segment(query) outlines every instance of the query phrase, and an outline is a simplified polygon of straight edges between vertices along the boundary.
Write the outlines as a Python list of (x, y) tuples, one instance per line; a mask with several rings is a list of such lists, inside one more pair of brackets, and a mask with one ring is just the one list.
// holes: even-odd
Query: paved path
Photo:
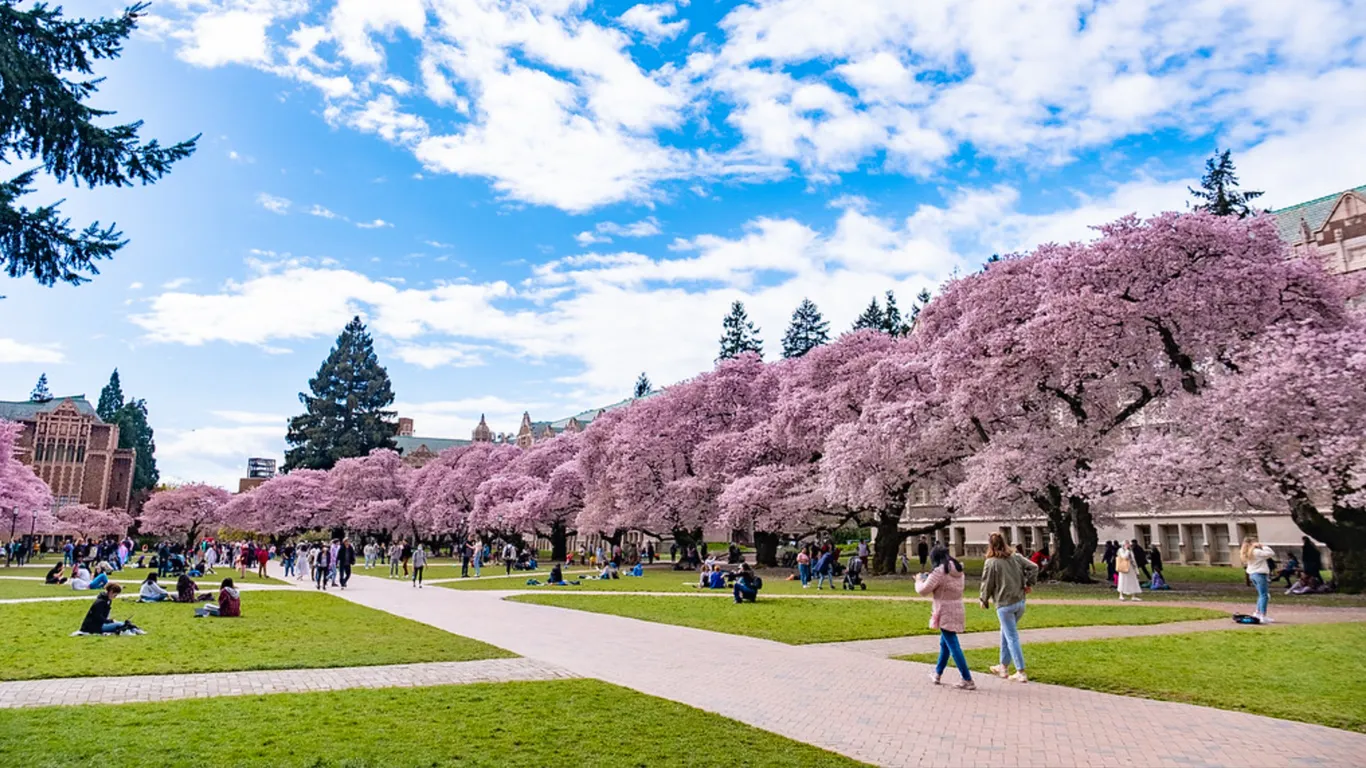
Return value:
[(893, 766), (939, 765), (1056, 766), (1359, 766), (1366, 751), (1366, 735), (1235, 712), (1037, 684), (1019, 685), (980, 675), (976, 693), (931, 686), (925, 678), (929, 667), (828, 646), (795, 646), (625, 618), (502, 600), (509, 592), (481, 590), (415, 589), (405, 583), (356, 576), (342, 598), (487, 642), (585, 677), (595, 678), (690, 705), (875, 764)]
[(86, 704), (111, 704), (211, 697), (368, 688), (408, 687), (489, 682), (563, 679), (573, 677), (572, 673), (549, 664), (523, 658), (325, 669), (270, 670), (255, 671), (20, 681), (0, 683), (0, 708)]

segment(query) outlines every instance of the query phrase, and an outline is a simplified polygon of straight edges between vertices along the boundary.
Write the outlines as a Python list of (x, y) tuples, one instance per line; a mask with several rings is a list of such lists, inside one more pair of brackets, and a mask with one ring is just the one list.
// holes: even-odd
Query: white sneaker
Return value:
[(932, 671), (929, 673), (929, 677), (933, 685), (941, 685), (941, 675)]
[(990, 671), (999, 677), (1005, 679), (1009, 677), (1009, 673), (1008, 668), (1004, 665), (998, 664), (990, 667)]
[(1131, 600), (1137, 602), (1142, 602), (1142, 598), (1136, 595), (1131, 598)]
[(961, 681), (955, 685), (955, 688), (963, 690), (977, 690), (974, 682), (970, 680), (964, 680), (966, 681)]
[(1268, 616), (1262, 615), (1260, 618), (1261, 622), (1267, 624), (1274, 623), (1274, 620)]
[(1023, 671), (1018, 671), (1008, 677), (1008, 680), (1021, 683), (1027, 683), (1028, 681), (1027, 674)]

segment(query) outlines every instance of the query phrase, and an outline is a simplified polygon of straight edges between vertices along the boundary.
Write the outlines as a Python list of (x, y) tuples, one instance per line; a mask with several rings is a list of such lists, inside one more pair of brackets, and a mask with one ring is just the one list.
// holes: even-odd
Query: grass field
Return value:
[(223, 698), (143, 704), (0, 710), (0, 751), (12, 765), (55, 768), (76, 765), (198, 765), (315, 767), (328, 766), (460, 766), (464, 768), (637, 765), (856, 766), (854, 761), (703, 711), (592, 680), (529, 682)]
[(85, 601), (0, 605), (0, 679), (23, 679), (369, 665), (507, 657), (513, 655), (498, 648), (322, 594), (276, 591), (242, 592), (243, 617), (232, 619), (193, 618), (193, 607), (185, 604), (117, 601), (111, 617), (117, 621), (130, 617), (148, 633), (142, 636), (69, 637), (76, 630), (90, 605)]
[[(87, 596), (92, 600), (97, 592), (73, 590), (69, 584), (49, 585), (44, 583), (45, 569), (26, 569), (12, 569), (9, 573), (0, 568), (0, 600), (18, 598)], [(202, 591), (216, 589), (223, 579), (230, 576), (239, 585), (279, 585), (285, 582), (272, 578), (261, 578), (250, 572), (244, 579), (234, 572), (221, 571), (217, 574), (194, 579)], [(124, 595), (136, 596), (141, 581), (146, 578), (148, 571), (126, 570), (114, 574), (111, 580), (124, 586)], [(176, 578), (167, 577), (159, 580), (161, 585), (171, 591), (175, 591)]]
[[(1366, 703), (1360, 671), (1366, 667), (1366, 623), (1252, 627), (1237, 630), (1135, 638), (1027, 645), (1024, 650), (1031, 680), (1113, 693), (1236, 710), (1366, 732)], [(967, 651), (969, 667), (984, 670), (998, 660), (996, 649)], [(906, 659), (934, 663), (938, 654), (919, 654)]]
[[(728, 599), (663, 596), (546, 594), (513, 596), (511, 600), (614, 615), (797, 644), (847, 641), (937, 633), (928, 627), (931, 605), (924, 602), (881, 600), (838, 600), (798, 599), (766, 600), (738, 606)], [(1149, 624), (1225, 617), (1222, 613), (1195, 608), (1118, 605), (1111, 606), (1069, 605), (1038, 605), (1029, 607), (1021, 628), (1130, 624)], [(969, 632), (998, 629), (995, 611), (972, 607), (967, 612)]]

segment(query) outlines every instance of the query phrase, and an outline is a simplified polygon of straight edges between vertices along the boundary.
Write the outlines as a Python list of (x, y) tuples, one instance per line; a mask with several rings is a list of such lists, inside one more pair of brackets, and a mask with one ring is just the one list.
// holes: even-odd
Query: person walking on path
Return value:
[(315, 589), (327, 590), (329, 580), (329, 573), (332, 567), (331, 556), (331, 551), (329, 547), (325, 545), (318, 545), (316, 549), (315, 566), (314, 571)]
[(1125, 540), (1121, 545), (1115, 556), (1115, 567), (1117, 574), (1117, 589), (1121, 602), (1130, 599), (1141, 602), (1141, 586), (1138, 576), (1138, 566), (1136, 560), (1136, 555), (1129, 542)]
[(422, 588), (423, 573), (427, 560), (427, 556), (422, 544), (419, 543), (414, 550), (412, 558), (413, 568), (412, 582), (414, 587)]
[(1320, 551), (1314, 543), (1308, 536), (1303, 536), (1302, 541), (1301, 562), (1303, 571), (1314, 579), (1315, 583), (1322, 584), (1322, 557)]
[(823, 589), (823, 584), (828, 580), (832, 590), (836, 589), (833, 580), (834, 556), (832, 552), (827, 550), (821, 554), (817, 561), (815, 569), (817, 578), (817, 586), (818, 590)]
[(1144, 579), (1151, 579), (1151, 575), (1148, 570), (1148, 559), (1146, 549), (1139, 544), (1137, 538), (1130, 542), (1129, 548), (1133, 559), (1133, 564), (1137, 566), (1138, 572), (1142, 573)]
[[(989, 547), (983, 569), (979, 602), (985, 610), (993, 600), (996, 604), (1001, 636), (1000, 664), (991, 667), (991, 671), (1000, 677), (1023, 683), (1028, 681), (1018, 631), (1018, 623), (1025, 613), (1026, 602), (1025, 597), (1037, 578), (1038, 568), (1027, 559), (1013, 552), (1000, 533), (992, 533), (989, 538)], [(1009, 675), (1009, 665), (1013, 661), (1016, 672)]]
[(1275, 556), (1274, 550), (1264, 546), (1257, 540), (1252, 537), (1245, 537), (1240, 548), (1241, 559), (1245, 566), (1245, 571), (1258, 593), (1256, 611), (1253, 615), (1262, 623), (1272, 623), (1267, 614), (1269, 595), (1270, 566), (1269, 560)]
[(339, 559), (338, 566), (340, 582), (340, 586), (343, 590), (346, 589), (356, 560), (356, 554), (353, 545), (348, 538), (342, 541), (338, 554)]
[(258, 568), (258, 576), (263, 579), (267, 577), (267, 566), (269, 558), (269, 552), (267, 548), (263, 546), (255, 550)]
[[(516, 548), (511, 542), (507, 542), (503, 549), (502, 555), (507, 575), (510, 575), (512, 568), (517, 556)], [(599, 545), (599, 551), (602, 549)]]
[(922, 535), (919, 539), (916, 549), (920, 567), (922, 574), (926, 569), (926, 563), (930, 550), (926, 538)]
[(399, 575), (400, 560), (402, 556), (403, 544), (398, 541), (394, 541), (391, 545), (389, 552), (390, 577), (393, 578)]
[(807, 551), (804, 549), (797, 554), (797, 562), (799, 577), (803, 588), (809, 588), (809, 583), (811, 579), (811, 561), (810, 556)]
[(475, 578), (480, 578), (481, 574), (481, 568), (483, 560), (484, 546), (482, 542), (476, 538), (471, 542), (472, 556), (472, 562)]
[(929, 626), (941, 632), (940, 653), (935, 670), (931, 675), (932, 684), (939, 685), (943, 674), (951, 655), (962, 679), (955, 687), (972, 691), (975, 687), (957, 635), (965, 630), (966, 620), (963, 599), (965, 580), (962, 565), (950, 556), (947, 547), (938, 544), (930, 553), (931, 572), (918, 574), (915, 585), (916, 591), (921, 596), (932, 596), (932, 613)]

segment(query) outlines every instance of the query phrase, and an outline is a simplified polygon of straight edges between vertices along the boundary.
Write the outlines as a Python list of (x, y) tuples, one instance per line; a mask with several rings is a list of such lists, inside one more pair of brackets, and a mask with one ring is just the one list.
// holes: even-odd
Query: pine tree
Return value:
[(300, 393), (299, 398), (306, 408), (306, 412), (291, 419), (286, 440), (293, 447), (286, 451), (284, 471), (296, 468), (329, 469), (341, 458), (365, 456), (377, 448), (393, 448), (397, 425), (395, 412), (384, 409), (395, 401), (387, 370), (379, 364), (373, 348), (373, 341), (359, 317), (355, 317), (345, 328), (309, 385), (312, 394)]
[[(132, 488), (134, 492), (143, 491), (149, 492), (156, 488), (159, 481), (159, 471), (156, 464), (154, 433), (149, 423), (147, 406), (144, 399), (130, 399), (127, 403), (119, 407), (108, 421), (119, 426), (119, 448), (131, 448), (135, 450), (134, 474)], [(117, 386), (117, 379), (110, 382)]]
[(653, 388), (651, 382), (647, 376), (643, 371), (634, 384), (633, 398), (640, 398), (650, 394)]
[(1241, 219), (1259, 212), (1248, 204), (1265, 193), (1261, 191), (1241, 191), (1234, 164), (1231, 158), (1231, 149), (1220, 152), (1216, 149), (1215, 154), (1206, 161), (1206, 172), (1201, 181), (1201, 189), (1188, 188), (1191, 194), (1202, 203), (1195, 205), (1196, 210), (1209, 212), (1221, 216), (1236, 216)]
[[(192, 154), (198, 137), (163, 148), (155, 139), (144, 144), (139, 140), (140, 121), (110, 126), (100, 125), (112, 112), (83, 103), (96, 95), (102, 78), (93, 77), (93, 62), (121, 56), (123, 42), (134, 29), (147, 3), (132, 5), (117, 18), (66, 19), (61, 8), (36, 3), (21, 11), (12, 0), (0, 3), (0, 83), (0, 155), (8, 164), (39, 159), (41, 169), (54, 180), (92, 187), (153, 183), (169, 172), (172, 164)], [(16, 202), (33, 190), (39, 168), (31, 168), (0, 184), (0, 270), (15, 278), (31, 274), (40, 284), (49, 286), (61, 281), (78, 285), (99, 272), (93, 262), (110, 257), (128, 243), (114, 224), (102, 228), (98, 221), (77, 232), (54, 204), (31, 209)]]
[(885, 294), (886, 302), (883, 314), (881, 330), (891, 336), (896, 337), (906, 335), (910, 330), (909, 325), (904, 322), (893, 292), (889, 290)]
[(920, 292), (917, 294), (916, 299), (912, 306), (909, 321), (907, 325), (907, 334), (914, 329), (923, 310), (931, 299), (931, 295), (928, 290), (922, 288)]
[(758, 335), (759, 331), (749, 319), (743, 303), (737, 299), (732, 305), (730, 312), (723, 320), (723, 334), (720, 338), (720, 353), (718, 360), (734, 358), (748, 352), (753, 352), (762, 355), (762, 341)]
[(34, 402), (47, 402), (52, 401), (53, 397), (48, 387), (48, 382), (45, 372), (42, 373), (30, 395), (30, 400)]
[(111, 422), (116, 412), (124, 406), (124, 397), (121, 387), (120, 377), (116, 368), (111, 375), (109, 381), (101, 391), (96, 410), (98, 417), (107, 423)]
[(876, 297), (871, 300), (870, 304), (856, 320), (853, 326), (852, 330), (856, 331), (865, 329), (882, 330), (885, 323), (884, 314), (880, 305)]
[(783, 358), (800, 357), (816, 347), (829, 342), (829, 323), (824, 319), (817, 306), (805, 297), (794, 312), (789, 326), (783, 338)]

